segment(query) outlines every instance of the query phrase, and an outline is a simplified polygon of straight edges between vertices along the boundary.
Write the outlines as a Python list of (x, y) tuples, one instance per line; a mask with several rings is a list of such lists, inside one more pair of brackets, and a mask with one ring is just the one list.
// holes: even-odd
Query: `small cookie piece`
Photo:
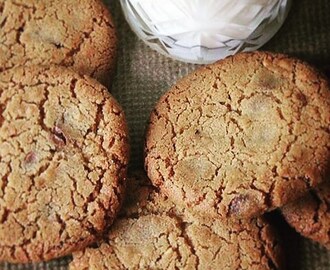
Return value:
[(107, 84), (114, 69), (117, 43), (117, 39), (113, 22), (110, 13), (100, 0), (31, 0), (27, 1), (21, 0), (0, 0), (0, 72), (13, 67), (23, 65), (48, 65), (53, 64), (71, 67), (79, 73), (89, 75), (102, 82)]
[(81, 76), (70, 70), (60, 67), (47, 68), (31, 66), (11, 69), (0, 73), (0, 261), (20, 263), (43, 261), (66, 255), (91, 243), (111, 224), (121, 204), (125, 182), (129, 148), (126, 123), (123, 111), (114, 99), (102, 85), (86, 76)]
[(145, 166), (151, 181), (176, 203), (181, 204), (205, 215), (222, 217), (249, 218), (284, 205), (302, 195), (310, 188), (320, 184), (329, 166), (330, 154), (330, 89), (328, 81), (316, 71), (304, 62), (284, 55), (264, 52), (238, 54), (212, 65), (201, 68), (180, 81), (161, 98), (151, 115), (149, 128), (146, 136), (145, 157)]
[(73, 254), (73, 261), (70, 265), (70, 270), (93, 269), (206, 269), (279, 269), (281, 265), (280, 247), (277, 243), (273, 229), (266, 221), (260, 218), (247, 223), (239, 221), (232, 222), (228, 220), (210, 219), (191, 215), (187, 210), (178, 208), (170, 201), (155, 191), (147, 183), (146, 176), (140, 173), (128, 179), (128, 185), (138, 183), (143, 187), (137, 188), (128, 187), (128, 199), (120, 216), (112, 226), (107, 239), (97, 247), (91, 247)]
[(323, 245), (330, 250), (330, 180), (315, 189), (310, 191), (309, 194), (295, 202), (289, 204), (282, 209), (282, 213), (287, 221), (298, 233)]

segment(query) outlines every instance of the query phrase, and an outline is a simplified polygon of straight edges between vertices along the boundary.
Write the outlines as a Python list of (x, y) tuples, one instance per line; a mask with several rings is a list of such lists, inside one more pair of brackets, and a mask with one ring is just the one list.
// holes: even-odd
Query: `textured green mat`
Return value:
[[(120, 39), (120, 43), (117, 73), (111, 91), (125, 109), (129, 123), (132, 149), (131, 169), (142, 166), (142, 152), (145, 128), (151, 109), (162, 93), (166, 91), (174, 82), (194, 69), (199, 66), (181, 63), (164, 57), (151, 50), (134, 36), (123, 18), (118, 0), (106, 1), (111, 9), (116, 22)], [(321, 68), (330, 70), (330, 0), (295, 0), (287, 21), (278, 33), (263, 49), (267, 50), (288, 53), (302, 58)], [(288, 264), (288, 269), (330, 270), (330, 252), (319, 246), (299, 236), (280, 222), (286, 240), (285, 246)], [(70, 257), (64, 259), (33, 265), (17, 265), (0, 264), (0, 270), (19, 269), (67, 269)]]

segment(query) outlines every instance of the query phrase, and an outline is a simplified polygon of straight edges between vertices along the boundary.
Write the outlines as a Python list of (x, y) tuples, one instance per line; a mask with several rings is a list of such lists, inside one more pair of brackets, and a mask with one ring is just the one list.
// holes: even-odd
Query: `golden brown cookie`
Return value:
[(323, 245), (330, 250), (330, 182), (329, 180), (325, 183), (324, 183), (315, 189), (310, 191), (309, 194), (295, 202), (291, 203), (283, 208), (282, 211), (283, 214), (288, 223), (298, 232), (302, 235), (313, 240), (318, 242)]
[(110, 76), (114, 69), (116, 52), (117, 40), (113, 22), (110, 13), (100, 0), (31, 0), (27, 1), (21, 0), (0, 0), (0, 72), (9, 68), (22, 65), (43, 65), (56, 64), (71, 67), (79, 73), (89, 75), (99, 80), (103, 83), (108, 83)]
[(127, 131), (124, 113), (118, 104), (102, 85), (86, 76), (81, 76), (62, 67), (48, 68), (31, 66), (22, 68), (17, 68), (0, 73), (0, 261), (5, 261), (18, 263), (47, 260), (68, 254), (93, 242), (96, 238), (113, 220), (119, 208), (122, 198), (128, 160), (128, 146)]
[(196, 71), (177, 83), (161, 98), (152, 113), (146, 137), (145, 157), (145, 166), (151, 181), (175, 202), (209, 216), (249, 218), (283, 205), (294, 200), (309, 189), (320, 183), (329, 165), (330, 153), (330, 90), (328, 81), (309, 65), (297, 59), (285, 55), (262, 52), (242, 53)]
[(185, 209), (180, 209), (167, 199), (156, 192), (148, 183), (144, 174), (137, 174), (128, 180), (128, 198), (119, 218), (115, 222), (109, 233), (108, 238), (97, 247), (89, 248), (73, 254), (74, 259), (70, 266), (70, 270), (96, 269), (100, 270), (111, 269), (237, 269), (279, 269), (281, 264), (280, 248), (278, 244), (271, 225), (261, 218), (246, 223), (239, 221), (232, 222), (228, 220), (211, 219), (194, 216)]

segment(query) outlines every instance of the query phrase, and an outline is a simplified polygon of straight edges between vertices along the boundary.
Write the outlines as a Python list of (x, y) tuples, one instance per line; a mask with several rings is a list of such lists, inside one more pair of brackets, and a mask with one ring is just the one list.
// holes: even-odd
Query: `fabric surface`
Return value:
[[(143, 166), (143, 155), (144, 133), (149, 115), (154, 105), (162, 94), (181, 77), (198, 67), (197, 65), (187, 64), (171, 60), (151, 50), (132, 33), (124, 19), (120, 7), (119, 0), (110, 0), (105, 1), (112, 11), (117, 26), (120, 42), (117, 72), (111, 91), (121, 104), (126, 113), (130, 130), (132, 152), (130, 169)], [(294, 0), (293, 5), (288, 18), (284, 25), (274, 38), (262, 48), (271, 51), (288, 53), (306, 60), (318, 67), (329, 72), (330, 68), (330, 0)], [(282, 221), (280, 216), (277, 221), (282, 232), (288, 264), (288, 269), (302, 269), (325, 270), (330, 269), (330, 252), (318, 245), (299, 236)], [(43, 263), (32, 265), (18, 265), (0, 264), (0, 270), (33, 269), (65, 269), (72, 258), (68, 257), (47, 263)]]

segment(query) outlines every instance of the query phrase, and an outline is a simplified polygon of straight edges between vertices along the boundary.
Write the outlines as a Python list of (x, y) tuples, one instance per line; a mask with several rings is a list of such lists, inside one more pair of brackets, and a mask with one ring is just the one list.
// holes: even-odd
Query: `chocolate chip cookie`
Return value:
[(281, 206), (296, 199), (308, 190), (321, 182), (329, 166), (330, 152), (330, 89), (328, 81), (316, 70), (300, 60), (285, 55), (262, 52), (242, 53), (196, 71), (174, 85), (159, 101), (152, 113), (146, 137), (145, 156), (145, 166), (151, 181), (176, 203), (213, 217), (249, 218)]
[(74, 259), (70, 266), (70, 270), (91, 269), (231, 269), (279, 269), (281, 265), (280, 247), (277, 242), (273, 229), (262, 217), (249, 222), (234, 221), (203, 218), (192, 215), (186, 209), (182, 209), (176, 206), (170, 201), (152, 188), (143, 174), (139, 173), (128, 179), (128, 198), (119, 218), (115, 222), (109, 233), (108, 238), (97, 247), (91, 247), (73, 254)]
[(328, 181), (315, 189), (310, 191), (309, 194), (295, 202), (291, 203), (283, 208), (282, 211), (283, 214), (288, 223), (298, 232), (304, 236), (318, 242), (323, 245), (330, 250), (330, 181)]
[(0, 0), (0, 72), (12, 67), (22, 65), (42, 65), (56, 64), (74, 68), (77, 72), (89, 75), (99, 80), (104, 83), (108, 83), (110, 75), (114, 69), (117, 41), (114, 25), (110, 13), (100, 0), (32, 0), (26, 1)]
[(78, 75), (72, 71), (61, 67), (41, 67), (31, 66), (11, 69), (0, 74), (0, 261), (19, 263), (43, 261), (66, 255), (91, 243), (111, 224), (121, 204), (128, 160), (128, 139), (124, 113), (119, 105), (103, 86), (86, 76)]

